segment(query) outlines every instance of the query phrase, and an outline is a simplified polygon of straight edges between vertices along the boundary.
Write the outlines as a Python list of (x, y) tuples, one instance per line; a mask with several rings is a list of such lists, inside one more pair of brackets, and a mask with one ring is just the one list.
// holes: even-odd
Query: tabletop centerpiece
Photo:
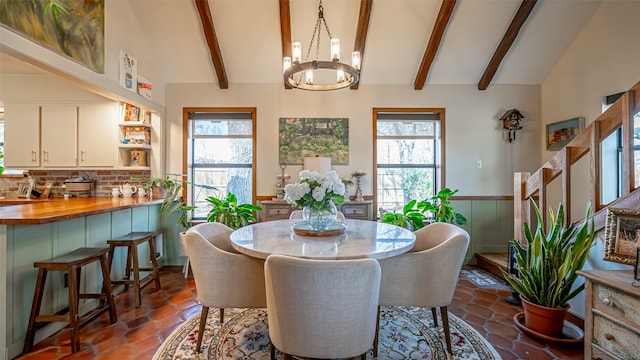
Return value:
[(300, 183), (287, 184), (284, 189), (285, 194), (284, 199), (290, 204), (302, 209), (304, 221), (312, 231), (321, 231), (328, 230), (333, 228), (336, 220), (337, 210), (336, 205), (342, 205), (344, 201), (345, 186), (335, 171), (330, 171), (325, 176), (315, 171), (304, 170), (299, 173)]

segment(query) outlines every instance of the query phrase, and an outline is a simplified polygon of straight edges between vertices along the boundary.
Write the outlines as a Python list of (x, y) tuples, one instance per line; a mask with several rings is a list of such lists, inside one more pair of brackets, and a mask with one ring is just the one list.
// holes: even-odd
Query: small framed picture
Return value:
[(640, 210), (623, 208), (609, 208), (607, 211), (607, 217), (605, 229), (605, 237), (604, 260), (635, 266), (638, 254), (640, 233)]
[(43, 198), (47, 198), (50, 196), (51, 190), (53, 186), (53, 182), (46, 182), (46, 183), (42, 192), (41, 193), (40, 197)]
[(31, 192), (33, 187), (33, 181), (25, 180), (18, 184), (18, 195), (17, 193), (18, 198), (28, 198), (31, 196)]
[(585, 121), (584, 116), (553, 123), (546, 125), (547, 142), (546, 140), (547, 150), (559, 150), (565, 146), (583, 130)]

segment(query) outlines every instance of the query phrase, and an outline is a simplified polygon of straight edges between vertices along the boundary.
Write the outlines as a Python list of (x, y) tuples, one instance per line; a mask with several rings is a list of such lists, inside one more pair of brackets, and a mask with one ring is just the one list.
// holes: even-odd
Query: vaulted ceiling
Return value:
[[(433, 84), (472, 84), (483, 90), (497, 84), (541, 84), (556, 63), (599, 5), (600, 0), (323, 0), (325, 17), (333, 36), (341, 38), (342, 58), (347, 58), (353, 49), (360, 49), (363, 55), (360, 86), (375, 84), (402, 84), (418, 90)], [(290, 40), (302, 41), (303, 52), (309, 44), (317, 15), (318, 0), (129, 0), (129, 6), (148, 42), (156, 67), (161, 70), (162, 83), (217, 83), (220, 88), (230, 88), (239, 83), (282, 83), (282, 56), (290, 51)], [(320, 54), (329, 53), (329, 43), (321, 43)], [(5, 61), (2, 71), (9, 67)]]
[[(419, 89), (430, 84), (474, 84), (484, 90), (492, 84), (540, 84), (600, 3), (598, 0), (323, 0), (324, 14), (333, 36), (341, 38), (343, 58), (355, 48), (364, 50), (360, 84), (407, 84)], [(282, 83), (281, 60), (291, 39), (302, 41), (304, 50), (308, 46), (317, 14), (318, 0), (171, 0), (158, 2), (132, 1), (131, 6), (144, 29), (149, 29), (154, 38), (163, 39), (155, 49), (168, 83), (215, 82), (222, 88), (238, 83)], [(322, 45), (321, 51), (329, 52), (329, 45)], [(166, 18), (176, 19), (167, 23)]]

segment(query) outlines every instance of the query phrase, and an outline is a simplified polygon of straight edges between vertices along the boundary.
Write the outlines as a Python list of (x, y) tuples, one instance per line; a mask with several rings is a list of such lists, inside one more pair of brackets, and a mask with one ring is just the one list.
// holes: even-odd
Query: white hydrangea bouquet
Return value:
[(326, 203), (331, 199), (336, 205), (340, 205), (344, 204), (345, 185), (335, 171), (331, 171), (324, 176), (315, 171), (304, 170), (299, 173), (300, 183), (287, 184), (284, 189), (285, 193), (284, 199), (290, 204), (294, 205), (300, 208), (308, 207), (318, 209), (322, 209), (326, 207)]

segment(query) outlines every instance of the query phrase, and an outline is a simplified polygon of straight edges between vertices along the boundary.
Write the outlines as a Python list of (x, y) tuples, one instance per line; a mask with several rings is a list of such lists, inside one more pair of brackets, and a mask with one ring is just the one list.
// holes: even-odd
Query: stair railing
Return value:
[[(626, 92), (612, 105), (534, 173), (522, 172), (514, 172), (514, 238), (524, 243), (523, 223), (527, 222), (531, 223), (531, 212), (529, 199), (535, 199), (541, 211), (544, 223), (547, 224), (548, 208), (548, 200), (547, 187), (554, 179), (561, 177), (562, 203), (565, 209), (565, 222), (569, 223), (571, 219), (571, 186), (572, 166), (586, 155), (589, 155), (589, 191), (588, 198), (594, 211), (594, 217), (596, 230), (602, 229), (606, 221), (606, 209), (611, 206), (628, 207), (637, 207), (640, 203), (640, 187), (636, 188), (635, 179), (637, 169), (634, 164), (633, 121), (634, 114), (640, 111), (640, 81)], [(602, 141), (619, 128), (622, 128), (622, 195), (613, 201), (606, 204), (601, 203), (601, 162), (600, 149)]]

